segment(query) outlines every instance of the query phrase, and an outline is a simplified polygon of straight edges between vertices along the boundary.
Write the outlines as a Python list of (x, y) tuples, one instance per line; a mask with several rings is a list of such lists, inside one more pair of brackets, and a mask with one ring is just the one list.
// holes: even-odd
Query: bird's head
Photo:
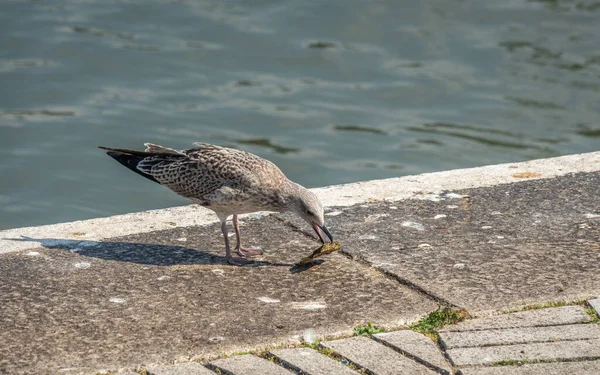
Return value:
[(298, 191), (296, 196), (293, 200), (290, 209), (306, 221), (315, 231), (321, 242), (325, 244), (325, 235), (333, 243), (333, 239), (329, 231), (324, 224), (324, 212), (322, 204), (315, 194), (308, 190), (298, 185)]

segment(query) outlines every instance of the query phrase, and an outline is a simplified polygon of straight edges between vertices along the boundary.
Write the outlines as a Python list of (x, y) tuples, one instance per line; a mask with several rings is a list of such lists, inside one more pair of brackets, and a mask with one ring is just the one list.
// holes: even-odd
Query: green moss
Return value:
[(591, 307), (586, 307), (585, 309), (586, 313), (590, 316), (591, 322), (592, 323), (600, 323), (600, 317), (596, 311)]
[(458, 310), (447, 307), (439, 307), (437, 309), (421, 319), (421, 320), (410, 327), (413, 331), (419, 332), (428, 336), (437, 341), (437, 331), (446, 325), (459, 323), (469, 317), (467, 312), (463, 310)]
[(385, 329), (378, 327), (374, 326), (371, 322), (369, 322), (365, 325), (358, 325), (354, 327), (354, 334), (357, 336), (368, 336), (379, 333), (384, 332), (385, 332)]

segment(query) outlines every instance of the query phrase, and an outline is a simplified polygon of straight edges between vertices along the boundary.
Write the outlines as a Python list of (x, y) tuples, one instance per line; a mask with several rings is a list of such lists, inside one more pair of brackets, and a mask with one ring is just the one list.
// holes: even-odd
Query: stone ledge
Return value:
[[(519, 163), (512, 163), (446, 171), (396, 178), (360, 182), (312, 189), (327, 206), (348, 206), (375, 201), (396, 201), (404, 199), (426, 199), (428, 194), (438, 194), (444, 191), (491, 186), (522, 181), (526, 175), (528, 179), (543, 179), (566, 175), (572, 173), (596, 171), (600, 169), (600, 152), (594, 152), (553, 158), (533, 160)], [(218, 220), (212, 211), (193, 205), (120, 215), (103, 218), (33, 227), (16, 228), (0, 231), (0, 254), (10, 252), (31, 249), (52, 244), (42, 239), (61, 239), (73, 241), (96, 241), (114, 237), (145, 233), (153, 231), (210, 224)], [(21, 237), (37, 239), (37, 241), (20, 241)]]

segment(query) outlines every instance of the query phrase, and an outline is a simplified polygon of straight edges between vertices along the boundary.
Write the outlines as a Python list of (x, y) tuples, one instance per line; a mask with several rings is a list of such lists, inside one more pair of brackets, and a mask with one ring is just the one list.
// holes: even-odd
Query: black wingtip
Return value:
[(161, 183), (152, 176), (141, 171), (136, 167), (146, 156), (131, 155), (122, 151), (112, 149), (99, 146), (99, 148), (106, 150), (106, 154), (114, 159), (127, 168), (136, 173), (152, 181), (160, 184)]

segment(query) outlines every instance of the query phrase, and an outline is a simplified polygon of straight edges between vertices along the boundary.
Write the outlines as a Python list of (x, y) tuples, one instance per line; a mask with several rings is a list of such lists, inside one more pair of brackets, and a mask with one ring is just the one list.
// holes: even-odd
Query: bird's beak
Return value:
[(333, 243), (333, 239), (332, 236), (329, 231), (325, 226), (321, 226), (316, 223), (313, 220), (312, 224), (313, 228), (317, 234), (320, 240), (324, 245), (325, 243), (324, 237), (323, 234), (324, 234), (328, 237), (331, 243)]

